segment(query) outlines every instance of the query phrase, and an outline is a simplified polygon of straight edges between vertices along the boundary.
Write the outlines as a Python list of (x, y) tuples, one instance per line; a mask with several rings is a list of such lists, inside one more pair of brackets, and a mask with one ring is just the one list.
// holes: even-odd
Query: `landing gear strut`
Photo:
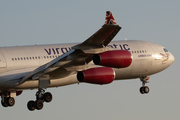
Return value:
[(51, 102), (52, 100), (52, 94), (50, 92), (46, 92), (45, 94), (45, 90), (39, 88), (36, 94), (36, 101), (34, 101), (32, 100), (27, 103), (27, 106), (30, 111), (36, 110), (34, 109), (41, 110), (43, 108), (44, 102), (44, 101), (47, 102)]
[(139, 79), (142, 81), (142, 87), (140, 88), (140, 92), (141, 94), (145, 94), (149, 93), (150, 90), (148, 86), (145, 86), (146, 83), (148, 83), (149, 77), (150, 76), (146, 76)]

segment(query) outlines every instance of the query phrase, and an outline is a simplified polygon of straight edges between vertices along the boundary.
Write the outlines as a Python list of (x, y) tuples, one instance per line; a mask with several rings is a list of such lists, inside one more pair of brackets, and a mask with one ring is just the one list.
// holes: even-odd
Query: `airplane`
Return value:
[(31, 100), (27, 103), (27, 107), (30, 111), (39, 110), (43, 109), (44, 102), (51, 102), (52, 98), (52, 94), (49, 92), (45, 92), (45, 89), (52, 87), (58, 87), (67, 85), (83, 83), (87, 83), (101, 85), (109, 84), (115, 80), (122, 80), (139, 78), (143, 84), (140, 88), (140, 94), (147, 94), (149, 91), (149, 87), (145, 85), (148, 81), (151, 75), (155, 74), (169, 67), (174, 61), (174, 56), (164, 47), (160, 45), (149, 42), (137, 40), (127, 40), (117, 41), (111, 42), (112, 40), (120, 30), (121, 28), (116, 22), (113, 16), (111, 10), (106, 12), (105, 24), (96, 32), (90, 37), (82, 43), (62, 44), (41, 45), (21, 46), (4, 47), (0, 47), (0, 87), (1, 103), (3, 107), (10, 107), (14, 106), (15, 102), (15, 97), (21, 94), (23, 90), (27, 90), (38, 89), (36, 93), (36, 100)]

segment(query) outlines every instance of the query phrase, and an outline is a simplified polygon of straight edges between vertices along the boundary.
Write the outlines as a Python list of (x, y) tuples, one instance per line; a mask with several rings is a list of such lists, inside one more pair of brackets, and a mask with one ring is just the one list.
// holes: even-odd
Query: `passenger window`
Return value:
[(14, 58), (11, 59), (14, 61)]

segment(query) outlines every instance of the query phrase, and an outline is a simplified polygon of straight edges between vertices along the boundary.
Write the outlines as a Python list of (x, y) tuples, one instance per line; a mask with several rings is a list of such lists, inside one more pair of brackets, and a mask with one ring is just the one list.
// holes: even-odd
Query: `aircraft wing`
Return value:
[(92, 60), (93, 53), (94, 54), (106, 51), (106, 47), (111, 41), (119, 31), (122, 28), (118, 25), (117, 25), (115, 20), (110, 11), (107, 11), (106, 14), (106, 21), (102, 28), (100, 29), (90, 37), (82, 43), (77, 45), (73, 46), (71, 50), (55, 59), (39, 67), (33, 71), (29, 73), (22, 78), (19, 83), (20, 84), (26, 81), (27, 80), (37, 80), (44, 75), (51, 73), (57, 69), (62, 67), (66, 69), (68, 72), (68, 70), (73, 71), (78, 71), (86, 68), (87, 64)]

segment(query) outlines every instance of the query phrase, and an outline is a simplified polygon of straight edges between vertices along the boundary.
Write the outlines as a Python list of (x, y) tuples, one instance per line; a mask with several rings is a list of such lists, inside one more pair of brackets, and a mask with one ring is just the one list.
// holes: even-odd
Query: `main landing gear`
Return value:
[(14, 106), (15, 103), (15, 99), (12, 97), (3, 97), (5, 98), (1, 100), (1, 103), (3, 107), (10, 107)]
[(3, 92), (1, 96), (2, 98), (1, 103), (3, 107), (10, 107), (14, 106), (15, 102), (15, 99), (9, 95), (7, 94), (9, 93), (5, 92), (4, 93)]
[(39, 88), (39, 89), (36, 94), (36, 101), (34, 101), (32, 100), (27, 103), (27, 106), (30, 111), (36, 110), (34, 109), (41, 110), (43, 108), (44, 102), (44, 101), (47, 102), (51, 102), (52, 100), (52, 94), (49, 92), (45, 92), (45, 90)]
[(148, 76), (146, 76), (139, 79), (142, 81), (142, 87), (140, 88), (140, 92), (141, 94), (145, 94), (149, 93), (150, 90), (148, 86), (145, 86), (146, 82), (147, 84), (150, 77)]
[(27, 103), (27, 106), (30, 111), (36, 110), (34, 109), (41, 110), (43, 108), (44, 102), (44, 101), (47, 102), (51, 102), (52, 98), (52, 94), (49, 92), (44, 92), (46, 91), (42, 89), (45, 89), (50, 83), (50, 79), (49, 75), (44, 75), (40, 77), (38, 83), (39, 81), (38, 86), (38, 90), (36, 94), (36, 101), (34, 101), (32, 100)]

